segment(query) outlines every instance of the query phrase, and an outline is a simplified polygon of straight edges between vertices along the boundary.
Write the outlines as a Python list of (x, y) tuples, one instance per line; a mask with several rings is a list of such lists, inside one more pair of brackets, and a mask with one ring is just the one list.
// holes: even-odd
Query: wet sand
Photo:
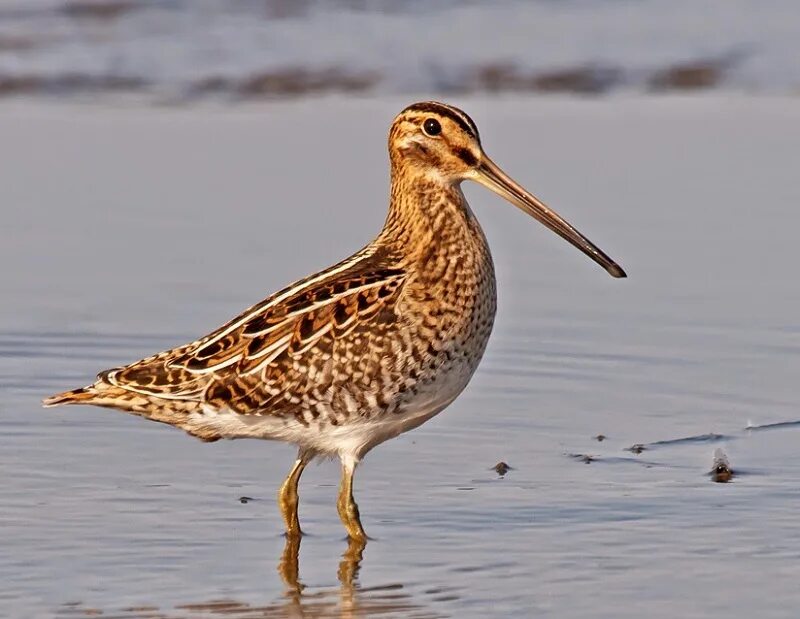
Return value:
[[(0, 256), (0, 615), (18, 617), (317, 617), (788, 617), (800, 604), (797, 569), (800, 553), (797, 372), (800, 367), (800, 288), (796, 283), (800, 153), (800, 107), (794, 98), (706, 98), (454, 99), (477, 120), (487, 153), (623, 264), (630, 279), (614, 281), (573, 248), (478, 186), (464, 186), (492, 246), (499, 277), (499, 316), (487, 355), (468, 391), (434, 421), (371, 452), (357, 476), (356, 494), (371, 541), (362, 554), (347, 547), (335, 510), (336, 465), (311, 466), (301, 483), (301, 518), (308, 533), (299, 550), (284, 547), (274, 493), (294, 458), (288, 446), (252, 441), (201, 443), (180, 432), (111, 411), (89, 408), (41, 410), (38, 400), (51, 392), (83, 384), (99, 370), (193, 339), (280, 286), (349, 254), (371, 238), (385, 217), (387, 186), (385, 136), (389, 121), (407, 100), (321, 100), (225, 109), (209, 106), (187, 109), (72, 107), (7, 103), (0, 108), (0, 177), (3, 187)], [(736, 475), (727, 483), (713, 483), (709, 473), (716, 449), (722, 449)], [(493, 467), (502, 461), (513, 467), (501, 478)]]

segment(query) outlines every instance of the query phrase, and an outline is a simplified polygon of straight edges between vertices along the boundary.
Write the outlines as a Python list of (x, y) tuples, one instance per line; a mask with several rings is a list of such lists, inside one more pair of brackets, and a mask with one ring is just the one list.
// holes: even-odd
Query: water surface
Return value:
[[(574, 249), (480, 187), (465, 188), (493, 248), (499, 277), (500, 311), (486, 358), (468, 390), (443, 415), (372, 452), (358, 471), (356, 491), (370, 541), (361, 559), (348, 549), (334, 508), (338, 467), (326, 462), (308, 469), (301, 485), (301, 517), (306, 530), (296, 566), (285, 546), (274, 495), (294, 456), (289, 446), (253, 441), (201, 443), (176, 430), (103, 409), (40, 409), (42, 395), (87, 383), (95, 372), (195, 338), (280, 286), (355, 250), (380, 228), (386, 209), (385, 130), (404, 100), (322, 101), (237, 109), (166, 110), (4, 106), (0, 115), (2, 200), (0, 339), (0, 615), (18, 617), (301, 617), (791, 617), (800, 604), (797, 582), (800, 554), (797, 373), (800, 368), (800, 288), (796, 285), (800, 109), (792, 99), (661, 98), (590, 101), (459, 100), (480, 125), (486, 150), (514, 176), (551, 203), (628, 270), (629, 280), (615, 281)], [(708, 475), (716, 448), (723, 449), (737, 474), (729, 484), (714, 484)], [(490, 469), (500, 460), (514, 467), (503, 479)]]

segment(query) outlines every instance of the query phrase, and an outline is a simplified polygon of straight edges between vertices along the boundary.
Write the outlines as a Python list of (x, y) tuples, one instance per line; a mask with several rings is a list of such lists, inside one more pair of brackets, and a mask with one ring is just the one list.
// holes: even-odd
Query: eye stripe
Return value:
[(463, 162), (470, 166), (474, 166), (477, 164), (477, 160), (470, 150), (466, 148), (457, 148), (454, 152)]

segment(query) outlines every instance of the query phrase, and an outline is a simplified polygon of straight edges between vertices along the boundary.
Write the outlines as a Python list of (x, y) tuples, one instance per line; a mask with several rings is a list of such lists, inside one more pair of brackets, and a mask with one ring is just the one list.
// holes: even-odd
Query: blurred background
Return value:
[(278, 97), (303, 97), (325, 93), (368, 95), (417, 92), (444, 95), (475, 93), (568, 93), (596, 95), (621, 91), (649, 92), (709, 90), (784, 93), (800, 90), (800, 65), (797, 61), (798, 13), (795, 0), (707, 0), (701, 3), (686, 0), (216, 0), (0, 0), (0, 96), (81, 97), (111, 95), (143, 98), (155, 102), (178, 102), (213, 99), (229, 102)]
[[(293, 0), (0, 0), (0, 617), (114, 617), (118, 619), (394, 618), (709, 619), (788, 619), (800, 609), (800, 482), (798, 388), (800, 333), (797, 239), (800, 220), (800, 6), (799, 0)], [(193, 340), (288, 283), (342, 259), (375, 237), (387, 213), (386, 133), (393, 116), (414, 100), (435, 97), (461, 107), (477, 122), (487, 153), (525, 187), (544, 199), (625, 268), (630, 278), (615, 281), (578, 251), (481, 187), (465, 182), (464, 190), (491, 246), (498, 277), (499, 312), (486, 355), (467, 390), (442, 415), (372, 451), (356, 475), (356, 495), (370, 540), (362, 556), (348, 549), (334, 506), (339, 467), (331, 462), (308, 468), (300, 485), (303, 547), (286, 546), (274, 495), (296, 455), (292, 446), (253, 441), (201, 443), (179, 431), (109, 410), (87, 407), (41, 409), (41, 397), (89, 383), (96, 373)]]

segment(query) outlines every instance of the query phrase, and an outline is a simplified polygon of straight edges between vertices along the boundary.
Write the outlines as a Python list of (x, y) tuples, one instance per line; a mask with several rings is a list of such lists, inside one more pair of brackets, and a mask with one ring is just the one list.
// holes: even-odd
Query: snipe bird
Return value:
[(407, 107), (392, 122), (388, 142), (391, 171), (391, 200), (385, 225), (374, 241), (344, 261), (299, 281), (263, 300), (215, 331), (191, 343), (100, 374), (92, 385), (45, 398), (44, 405), (88, 404), (118, 409), (177, 427), (204, 441), (249, 437), (285, 441), (299, 446), (297, 460), (279, 491), (278, 500), (288, 536), (300, 535), (297, 485), (304, 468), (315, 456), (339, 456), (343, 474), (336, 507), (351, 540), (366, 540), (353, 492), (353, 474), (360, 460), (375, 446), (424, 423), (449, 405), (466, 386), (482, 358), (493, 324), (496, 308), (496, 284), (492, 258), (483, 233), (462, 192), (461, 181), (472, 180), (486, 186), (574, 245), (615, 277), (626, 277), (622, 268), (549, 207), (506, 175), (483, 151), (477, 127), (469, 116), (455, 107), (437, 102), (420, 102)]

